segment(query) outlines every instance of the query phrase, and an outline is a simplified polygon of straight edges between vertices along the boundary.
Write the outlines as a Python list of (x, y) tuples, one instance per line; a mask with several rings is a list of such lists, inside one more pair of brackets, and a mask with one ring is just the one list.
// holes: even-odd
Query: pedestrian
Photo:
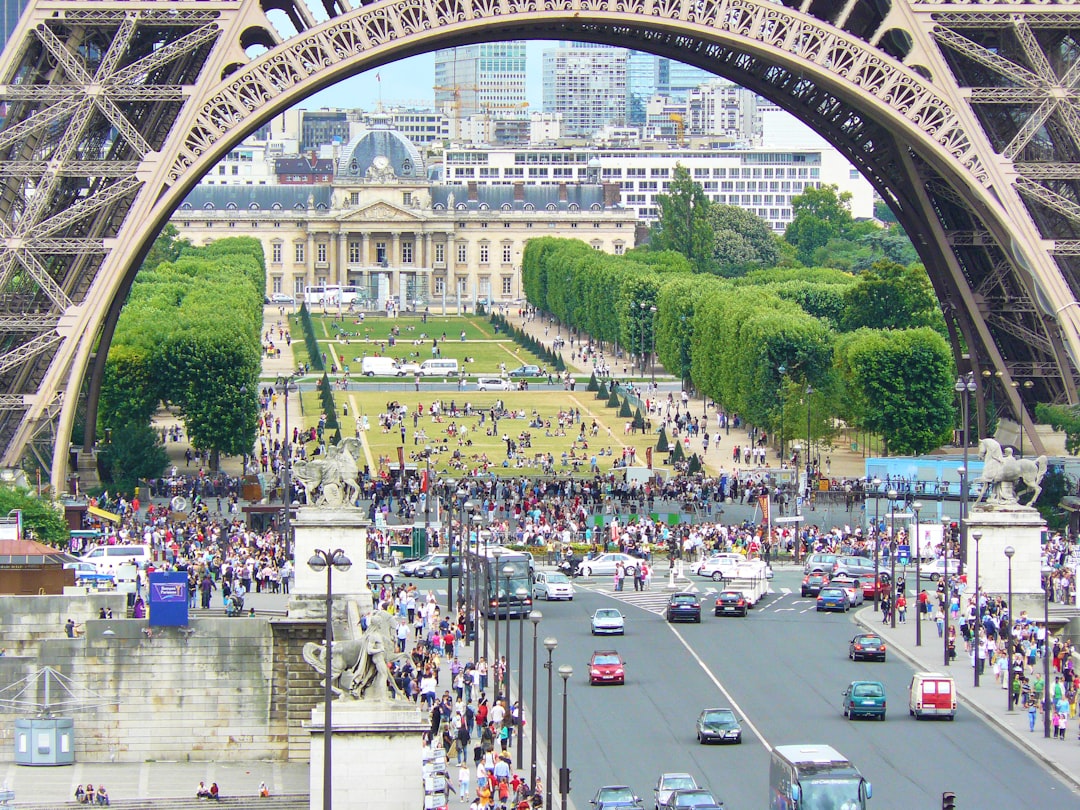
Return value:
[(897, 618), (900, 623), (906, 623), (906, 614), (907, 604), (906, 597), (902, 591), (898, 596), (896, 602)]
[(463, 761), (459, 763), (458, 780), (458, 794), (460, 801), (464, 802), (468, 801), (470, 777), (470, 770), (468, 765)]
[(943, 612), (939, 610), (935, 615), (935, 622), (939, 638), (943, 638), (944, 634), (944, 616)]

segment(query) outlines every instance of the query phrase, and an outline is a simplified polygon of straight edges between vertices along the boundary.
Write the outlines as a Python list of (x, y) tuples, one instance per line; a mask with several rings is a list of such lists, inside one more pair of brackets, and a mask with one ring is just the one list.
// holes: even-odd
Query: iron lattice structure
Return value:
[[(974, 371), (982, 403), (989, 393), (1022, 424), (1037, 450), (1028, 410), (1035, 401), (1076, 402), (1080, 347), (1080, 90), (1080, 10), (1074, 0), (951, 2), (916, 0), (377, 0), (82, 0), (78, 3), (34, 0), (0, 59), (0, 442), (4, 464), (16, 465), (29, 447), (59, 486), (66, 471), (71, 429), (83, 395), (91, 442), (105, 350), (133, 275), (160, 229), (191, 187), (232, 147), (272, 116), (340, 79), (416, 53), (481, 41), (531, 38), (590, 41), (649, 51), (704, 68), (756, 91), (816, 127), (862, 171), (893, 209), (921, 254), (946, 314), (960, 368)], [(288, 18), (289, 31), (277, 30), (270, 20)]]

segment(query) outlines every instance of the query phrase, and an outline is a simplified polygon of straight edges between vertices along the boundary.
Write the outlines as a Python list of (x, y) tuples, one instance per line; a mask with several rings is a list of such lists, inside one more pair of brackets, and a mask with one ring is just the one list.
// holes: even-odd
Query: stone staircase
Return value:
[[(112, 801), (109, 807), (114, 810), (309, 810), (311, 800), (307, 794), (286, 794), (262, 798), (250, 796), (241, 797), (227, 796), (215, 801), (190, 797), (183, 797), (135, 799), (119, 799)], [(98, 806), (85, 805), (74, 802), (56, 803), (15, 802), (9, 805), (2, 805), (17, 810), (89, 810)]]

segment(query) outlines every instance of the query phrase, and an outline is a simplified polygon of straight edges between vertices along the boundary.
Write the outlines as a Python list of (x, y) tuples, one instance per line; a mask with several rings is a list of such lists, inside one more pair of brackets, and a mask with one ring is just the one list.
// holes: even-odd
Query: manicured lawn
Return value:
[[(359, 375), (360, 360), (365, 356), (379, 355), (419, 363), (433, 358), (432, 343), (437, 339), (442, 358), (458, 360), (467, 375), (499, 373), (501, 363), (509, 371), (521, 365), (532, 364), (544, 366), (531, 352), (526, 351), (504, 335), (495, 333), (492, 325), (486, 318), (471, 316), (455, 317), (431, 316), (425, 324), (420, 317), (366, 317), (362, 323), (355, 316), (339, 321), (334, 317), (313, 317), (315, 332), (320, 348), (327, 356), (327, 368), (332, 362), (340, 369), (347, 365), (351, 375)], [(292, 319), (293, 348), (298, 365), (310, 361), (302, 335), (302, 328), (299, 319)], [(399, 332), (392, 347), (389, 342), (391, 330), (396, 327)], [(462, 330), (466, 340), (461, 340)]]
[[(531, 434), (531, 448), (519, 447), (519, 453), (534, 463), (537, 454), (551, 452), (555, 457), (555, 471), (566, 473), (573, 470), (572, 460), (563, 467), (562, 454), (572, 451), (585, 462), (578, 469), (584, 475), (590, 471), (589, 458), (595, 453), (601, 471), (607, 472), (621, 455), (624, 446), (636, 448), (639, 465), (645, 465), (645, 448), (656, 444), (656, 434), (624, 434), (625, 420), (579, 385), (576, 391), (478, 392), (335, 392), (342, 436), (355, 436), (357, 422), (367, 416), (369, 428), (363, 436), (374, 466), (397, 464), (397, 448), (402, 445), (399, 428), (384, 433), (379, 423), (379, 414), (386, 412), (388, 403), (394, 401), (406, 405), (410, 414), (416, 413), (418, 402), (424, 405), (424, 414), (417, 426), (427, 435), (418, 439), (411, 416), (406, 421), (407, 433), (405, 447), (406, 461), (424, 464), (421, 455), (426, 444), (438, 450), (433, 456), (432, 468), (441, 474), (462, 475), (464, 470), (452, 467), (452, 451), (459, 450), (466, 471), (481, 465), (484, 453), (491, 464), (490, 470), (498, 475), (536, 474), (538, 467), (501, 466), (507, 455), (504, 434), (517, 439), (523, 431)], [(497, 432), (492, 436), (490, 418), (481, 423), (477, 415), (452, 418), (448, 412), (452, 402), (461, 410), (468, 402), (475, 408), (487, 408), (500, 399), (511, 409), (524, 413), (525, 417), (499, 420)], [(557, 436), (559, 412), (580, 409), (582, 422), (586, 427), (587, 449), (574, 442), (580, 428), (578, 424), (567, 425), (564, 436)], [(303, 397), (304, 425), (315, 425), (321, 412), (318, 392), (304, 392)], [(429, 408), (434, 397), (442, 400), (445, 410), (441, 423), (434, 423), (429, 416)], [(534, 413), (551, 422), (550, 437), (545, 429), (530, 427)], [(449, 434), (451, 426), (468, 429), (465, 438)], [(663, 455), (654, 454), (654, 466), (663, 468)], [(594, 417), (598, 426), (597, 436), (590, 435)], [(599, 456), (599, 450), (612, 449), (612, 455)]]

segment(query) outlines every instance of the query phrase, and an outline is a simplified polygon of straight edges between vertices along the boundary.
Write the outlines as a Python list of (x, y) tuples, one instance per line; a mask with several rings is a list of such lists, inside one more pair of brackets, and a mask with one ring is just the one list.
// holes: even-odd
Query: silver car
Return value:
[(540, 571), (535, 573), (533, 588), (533, 598), (538, 600), (542, 598), (548, 601), (559, 599), (573, 600), (575, 593), (573, 585), (564, 573)]
[(598, 575), (614, 575), (617, 562), (623, 564), (626, 575), (632, 577), (641, 561), (637, 558), (623, 553), (606, 553), (590, 559), (583, 560), (578, 567), (578, 575), (585, 577), (590, 577)]
[(591, 635), (605, 635), (612, 634), (623, 635), (625, 631), (624, 617), (618, 609), (612, 608), (601, 608), (596, 610), (591, 619)]

